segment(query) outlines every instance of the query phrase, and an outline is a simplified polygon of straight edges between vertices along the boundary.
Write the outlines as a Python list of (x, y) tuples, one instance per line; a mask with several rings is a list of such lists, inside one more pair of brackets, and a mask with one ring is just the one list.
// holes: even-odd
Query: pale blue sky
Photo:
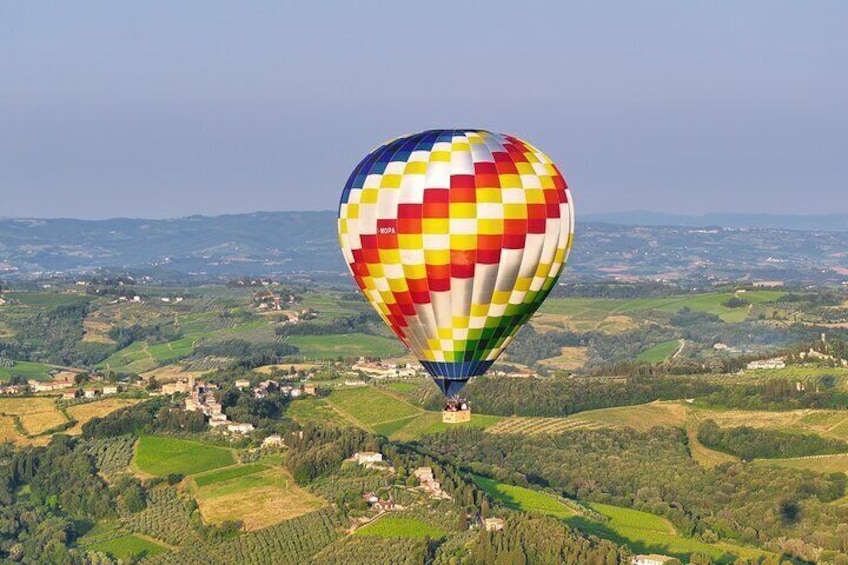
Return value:
[(729, 1), (725, 2), (435, 2), (26, 2), (0, 2), (0, 217), (168, 217), (266, 210), (333, 209), (350, 170), (367, 151), (387, 138), (427, 128), (471, 126), (519, 135), (548, 153), (563, 169), (581, 213), (640, 209), (687, 213), (734, 211), (778, 213), (848, 212), (848, 37), (848, 2)]

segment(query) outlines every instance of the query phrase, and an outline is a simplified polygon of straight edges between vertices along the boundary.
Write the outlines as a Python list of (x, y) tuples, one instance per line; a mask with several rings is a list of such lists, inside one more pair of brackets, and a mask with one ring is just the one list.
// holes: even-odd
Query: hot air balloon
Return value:
[(429, 130), (395, 139), (372, 150), (353, 170), (341, 195), (338, 218), (339, 242), (353, 277), (371, 305), (428, 372), (445, 395), (453, 398), (471, 377), (484, 374), (545, 299), (561, 273), (573, 241), (574, 215), (570, 192), (561, 173), (547, 155), (514, 136), (473, 129)]

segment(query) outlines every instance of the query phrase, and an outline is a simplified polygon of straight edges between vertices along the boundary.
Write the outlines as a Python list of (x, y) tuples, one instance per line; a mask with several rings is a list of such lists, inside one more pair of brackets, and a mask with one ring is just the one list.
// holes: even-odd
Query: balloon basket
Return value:
[(456, 423), (471, 422), (471, 411), (469, 408), (468, 410), (456, 411), (452, 411), (444, 410), (442, 413), (442, 419), (443, 423), (450, 424)]
[(470, 405), (467, 401), (453, 398), (447, 400), (446, 406), (442, 413), (442, 422), (448, 424), (470, 422), (471, 420), (471, 410)]

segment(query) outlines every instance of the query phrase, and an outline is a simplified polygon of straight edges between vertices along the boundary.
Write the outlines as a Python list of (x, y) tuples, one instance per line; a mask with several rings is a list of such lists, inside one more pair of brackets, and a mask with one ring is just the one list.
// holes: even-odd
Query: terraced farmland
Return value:
[(557, 418), (509, 417), (487, 428), (487, 433), (500, 434), (537, 435), (546, 434), (556, 434), (581, 429), (597, 429), (605, 426), (596, 422), (588, 421), (577, 417)]
[(753, 463), (763, 465), (776, 465), (793, 469), (809, 470), (821, 473), (848, 473), (848, 453), (840, 453), (842, 454), (824, 455), (796, 458), (782, 459), (755, 460)]
[(507, 418), (487, 429), (489, 433), (534, 435), (543, 434), (557, 434), (578, 429), (596, 429), (604, 427), (628, 427), (641, 431), (646, 431), (656, 426), (674, 426), (681, 427), (685, 424), (687, 417), (686, 407), (678, 402), (654, 402), (649, 404), (587, 411), (563, 418), (521, 417), (513, 417)]

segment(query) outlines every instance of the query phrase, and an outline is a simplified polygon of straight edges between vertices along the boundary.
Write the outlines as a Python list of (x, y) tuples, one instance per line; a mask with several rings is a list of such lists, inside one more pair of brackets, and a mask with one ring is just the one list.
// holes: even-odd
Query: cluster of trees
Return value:
[(700, 401), (710, 406), (759, 410), (781, 410), (805, 408), (822, 409), (841, 409), (848, 405), (848, 392), (832, 388), (836, 378), (832, 375), (825, 374), (799, 388), (796, 383), (785, 379), (772, 379), (763, 383), (727, 385), (703, 397)]
[[(720, 390), (720, 385), (701, 378), (659, 376), (655, 377), (611, 378), (588, 378), (584, 379), (560, 377), (547, 379), (480, 377), (471, 380), (467, 386), (468, 396), (474, 399), (474, 409), (484, 413), (496, 415), (542, 416), (547, 417), (565, 416), (582, 411), (609, 407), (641, 404), (658, 400), (669, 400), (702, 396)], [(440, 394), (428, 388), (428, 395), (422, 400), (428, 409), (440, 409), (443, 399)]]
[(88, 299), (82, 299), (45, 309), (32, 309), (15, 316), (9, 316), (5, 321), (15, 332), (14, 341), (6, 340), (0, 343), (0, 356), (15, 359), (78, 366), (96, 363), (106, 356), (112, 350), (113, 346), (106, 344), (85, 343), (81, 341), (84, 333), (83, 320), (89, 312), (90, 306)]
[(586, 565), (629, 565), (631, 561), (630, 551), (610, 541), (587, 537), (575, 531), (571, 530), (560, 521), (549, 517), (514, 514), (507, 518), (503, 531), (481, 531), (471, 545), (470, 555), (462, 562), (469, 565), (483, 565), (498, 564), (521, 565), (537, 563), (578, 563)]
[(380, 439), (357, 428), (322, 427), (311, 423), (300, 430), (291, 432), (285, 440), (291, 449), (287, 453), (286, 464), (298, 484), (306, 484), (323, 475), (328, 474), (338, 469), (344, 459), (351, 457), (356, 451), (379, 451)]
[(736, 296), (734, 296), (721, 303), (724, 306), (732, 309), (750, 306), (751, 302), (743, 298)]
[(227, 416), (233, 421), (253, 424), (257, 428), (272, 431), (278, 431), (278, 427), (289, 428), (292, 422), (283, 419), (283, 413), (290, 400), (288, 396), (276, 391), (271, 391), (263, 398), (257, 400), (252, 391), (242, 391), (233, 387), (222, 390), (219, 399)]
[(163, 343), (176, 340), (182, 337), (182, 334), (175, 329), (173, 324), (157, 324), (146, 326), (136, 324), (126, 327), (113, 327), (109, 330), (108, 335), (116, 343), (115, 348), (117, 350), (123, 349), (136, 341), (146, 341), (150, 344)]
[[(835, 439), (828, 439), (816, 434), (801, 434), (769, 429), (758, 429), (747, 426), (724, 428), (719, 427), (713, 420), (706, 420), (698, 428), (697, 437), (699, 441), (708, 447), (734, 455), (746, 460), (758, 458), (770, 459), (800, 457), (840, 453), (848, 453), (848, 443)], [(845, 485), (840, 486), (835, 484), (835, 487), (844, 490)]]
[[(46, 563), (69, 564), (88, 562), (84, 551), (68, 549), (74, 540), (84, 531), (86, 523), (141, 511), (146, 507), (146, 491), (138, 479), (128, 475), (117, 475), (110, 486), (99, 475), (94, 458), (87, 452), (84, 442), (58, 434), (47, 447), (29, 447), (15, 451), (9, 443), (0, 446), (0, 558), (23, 563)], [(21, 493), (23, 486), (28, 486), (28, 494)]]

